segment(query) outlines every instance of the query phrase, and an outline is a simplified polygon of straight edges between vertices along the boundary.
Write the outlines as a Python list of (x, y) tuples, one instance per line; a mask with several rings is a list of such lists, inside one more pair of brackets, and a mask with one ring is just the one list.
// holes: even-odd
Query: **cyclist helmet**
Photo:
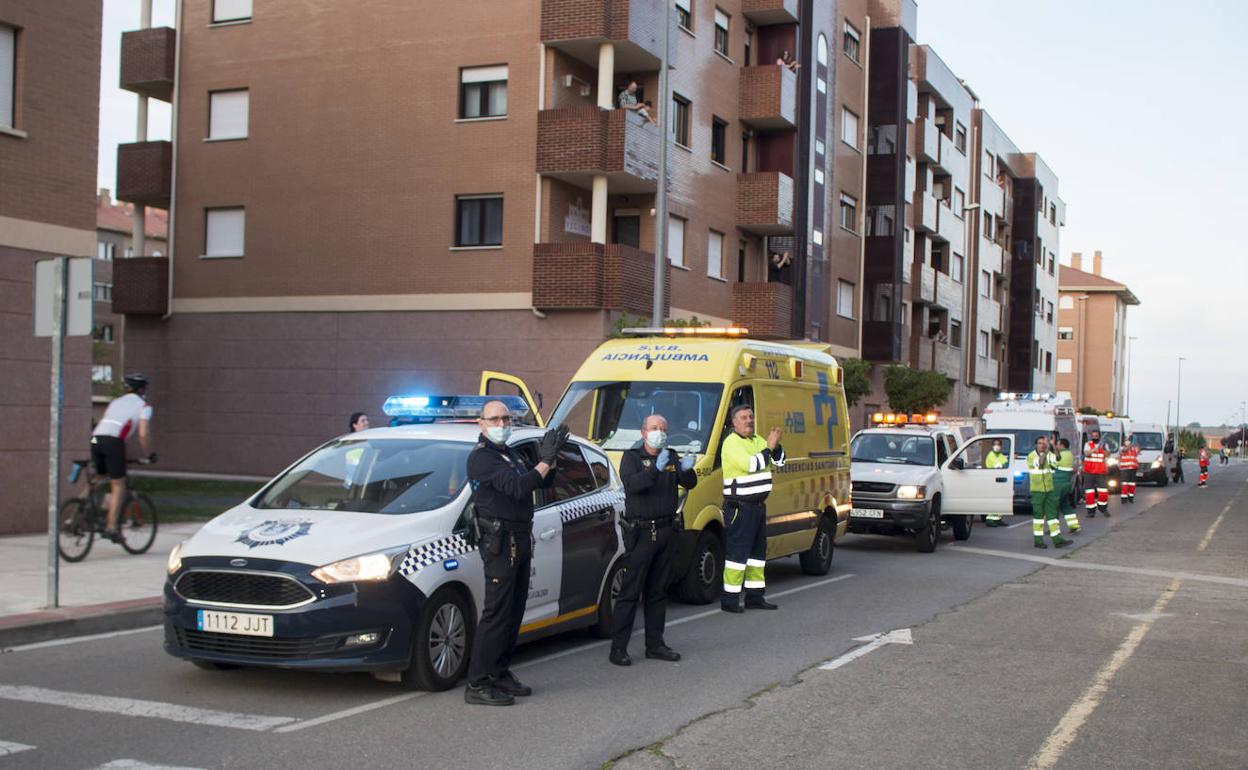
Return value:
[(141, 373), (132, 373), (124, 376), (124, 382), (125, 386), (128, 391), (136, 391), (146, 387), (149, 383), (148, 377)]

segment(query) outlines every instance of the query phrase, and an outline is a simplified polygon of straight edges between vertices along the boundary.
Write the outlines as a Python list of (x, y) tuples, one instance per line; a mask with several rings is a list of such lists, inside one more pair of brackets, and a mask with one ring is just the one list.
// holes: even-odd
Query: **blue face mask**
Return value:
[(486, 430), (486, 434), (490, 441), (497, 444), (505, 444), (511, 436), (512, 428), (510, 425), (505, 425), (501, 426), (489, 426)]

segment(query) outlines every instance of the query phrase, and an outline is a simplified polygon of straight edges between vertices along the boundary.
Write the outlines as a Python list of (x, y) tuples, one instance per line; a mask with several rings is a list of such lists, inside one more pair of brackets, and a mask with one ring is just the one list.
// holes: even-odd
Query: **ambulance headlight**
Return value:
[(329, 584), (355, 582), (374, 582), (388, 579), (394, 570), (396, 556), (398, 552), (391, 551), (368, 554), (338, 561), (312, 570), (311, 575), (321, 582)]
[(1161, 458), (1153, 461), (1151, 465), (1152, 468), (1157, 469), (1161, 468), (1163, 464)]
[(898, 487), (897, 496), (900, 499), (925, 499), (926, 488), (922, 485), (902, 485)]
[(170, 552), (167, 563), (167, 574), (172, 575), (179, 571), (182, 565), (182, 561), (180, 556), (182, 548), (182, 543), (178, 543)]

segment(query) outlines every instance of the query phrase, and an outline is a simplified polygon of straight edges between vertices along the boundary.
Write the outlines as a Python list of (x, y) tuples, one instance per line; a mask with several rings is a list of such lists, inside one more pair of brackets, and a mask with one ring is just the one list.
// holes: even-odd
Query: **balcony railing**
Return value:
[[(622, 72), (635, 72), (657, 70), (660, 64), (663, 24), (667, 8), (664, 0), (542, 0), (541, 19), (541, 36), (543, 42), (596, 68), (600, 43), (614, 43), (615, 67)], [(677, 47), (673, 42), (669, 50), (674, 64)], [(669, 25), (676, 26), (673, 13)], [(676, 41), (674, 30), (669, 35)]]
[(582, 187), (590, 187), (593, 175), (609, 175), (612, 193), (630, 193), (653, 192), (657, 187), (658, 171), (659, 129), (634, 112), (625, 110), (604, 110), (592, 105), (570, 108), (543, 110), (538, 115), (537, 172), (561, 179)]
[(936, 296), (933, 304), (947, 309), (955, 317), (962, 318), (963, 300), (963, 284), (953, 280), (949, 275), (943, 272), (936, 271), (935, 275), (936, 281)]
[[(583, 242), (538, 243), (534, 245), (532, 299), (534, 307), (544, 310), (617, 310), (647, 315), (651, 312), (654, 283), (654, 258), (652, 254), (622, 244), (600, 244)], [(670, 297), (670, 267), (667, 267), (664, 298)]]
[(989, 297), (986, 297), (981, 294), (976, 299), (977, 307), (976, 307), (979, 326), (987, 328), (994, 331), (1002, 329), (1001, 304)]
[(916, 261), (913, 268), (912, 278), (913, 294), (913, 302), (921, 304), (930, 304), (934, 302), (936, 297), (936, 282), (935, 271), (932, 266)]
[(118, 145), (117, 154), (117, 186), (116, 196), (118, 200), (160, 208), (168, 208), (171, 196), (172, 158), (172, 143), (168, 141), (150, 141)]
[(937, 228), (937, 201), (930, 193), (925, 192), (916, 192), (914, 198), (913, 213), (915, 230), (919, 232), (935, 232)]
[(762, 283), (733, 283), (733, 323), (749, 329), (751, 337), (766, 339), (784, 339), (792, 337), (792, 288), (787, 284), (776, 282)]
[(935, 125), (928, 119), (919, 116), (915, 123), (916, 151), (919, 161), (930, 163), (938, 163), (939, 156), (938, 131)]
[(981, 238), (979, 252), (979, 265), (980, 269), (999, 274), (1003, 273), (1003, 252), (1001, 247), (995, 242), (985, 238)]
[(988, 388), (997, 388), (999, 376), (999, 363), (997, 360), (981, 356), (977, 356), (975, 360), (973, 381), (977, 385)]
[(113, 260), (113, 278), (112, 313), (122, 315), (164, 315), (168, 308), (169, 259), (165, 257), (133, 257)]
[(176, 54), (176, 31), (165, 26), (125, 32), (122, 36), (120, 62), (120, 87), (131, 92), (168, 102), (172, 101)]
[(739, 82), (739, 118), (741, 122), (761, 130), (786, 130), (795, 128), (797, 124), (797, 75), (790, 69), (772, 64), (741, 68)]
[(797, 0), (742, 0), (742, 14), (753, 23), (759, 26), (792, 23), (797, 23), (799, 19), (798, 14), (799, 10)]
[(966, 222), (964, 218), (965, 212), (955, 211), (950, 203), (941, 200), (937, 218), (937, 226), (934, 239), (947, 242), (952, 251), (961, 254), (965, 254), (964, 246), (965, 244)]
[(932, 369), (956, 380), (961, 377), (961, 358), (962, 350), (947, 343), (936, 341), (932, 341)]
[(791, 233), (793, 228), (794, 191), (792, 178), (781, 172), (757, 172), (738, 175), (736, 206), (737, 225), (742, 229), (760, 235), (781, 235)]

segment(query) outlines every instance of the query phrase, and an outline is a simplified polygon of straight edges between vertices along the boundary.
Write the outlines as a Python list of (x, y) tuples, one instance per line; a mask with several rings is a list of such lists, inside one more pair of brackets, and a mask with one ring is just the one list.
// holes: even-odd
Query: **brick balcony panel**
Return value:
[(168, 208), (171, 195), (172, 143), (168, 141), (151, 141), (118, 145), (117, 155), (117, 182), (116, 199), (123, 201), (160, 208)]
[[(664, 0), (542, 0), (540, 35), (543, 42), (595, 68), (598, 64), (598, 52), (600, 43), (611, 42), (615, 47), (615, 65), (618, 72), (658, 71), (661, 58), (662, 27), (667, 9)], [(669, 34), (675, 42), (675, 18), (673, 13), (668, 21), (672, 28)], [(676, 44), (670, 46), (671, 62), (675, 62)]]
[(741, 7), (742, 14), (756, 25), (761, 26), (779, 24), (796, 24), (799, 20), (798, 14), (799, 10), (797, 0), (743, 0)]
[(168, 294), (169, 260), (165, 257), (133, 257), (116, 259), (113, 263), (113, 289), (112, 310), (113, 314), (136, 315), (164, 315), (168, 309)]
[[(646, 315), (651, 313), (654, 282), (654, 256), (639, 249), (620, 244), (601, 244), (581, 242), (535, 243), (533, 269), (533, 306), (542, 310), (617, 310)], [(665, 304), (670, 296), (670, 265), (665, 270)]]
[(741, 68), (739, 82), (739, 118), (741, 122), (761, 130), (790, 130), (797, 126), (797, 75), (786, 68), (771, 64)]
[(737, 175), (736, 224), (743, 230), (760, 235), (781, 235), (793, 233), (794, 190), (792, 178), (781, 172), (758, 172)]
[(639, 193), (656, 191), (658, 174), (659, 129), (635, 113), (624, 110), (606, 110), (593, 106), (542, 110), (538, 115), (537, 173), (561, 179), (579, 187), (590, 188), (593, 175), (604, 174), (608, 176), (612, 193)]
[(748, 328), (750, 337), (761, 339), (788, 339), (792, 337), (792, 314), (793, 294), (790, 285), (777, 282), (763, 283), (733, 283), (733, 321), (735, 325)]
[(174, 83), (176, 52), (176, 31), (166, 26), (125, 32), (122, 36), (120, 62), (120, 87), (125, 90), (171, 103)]

